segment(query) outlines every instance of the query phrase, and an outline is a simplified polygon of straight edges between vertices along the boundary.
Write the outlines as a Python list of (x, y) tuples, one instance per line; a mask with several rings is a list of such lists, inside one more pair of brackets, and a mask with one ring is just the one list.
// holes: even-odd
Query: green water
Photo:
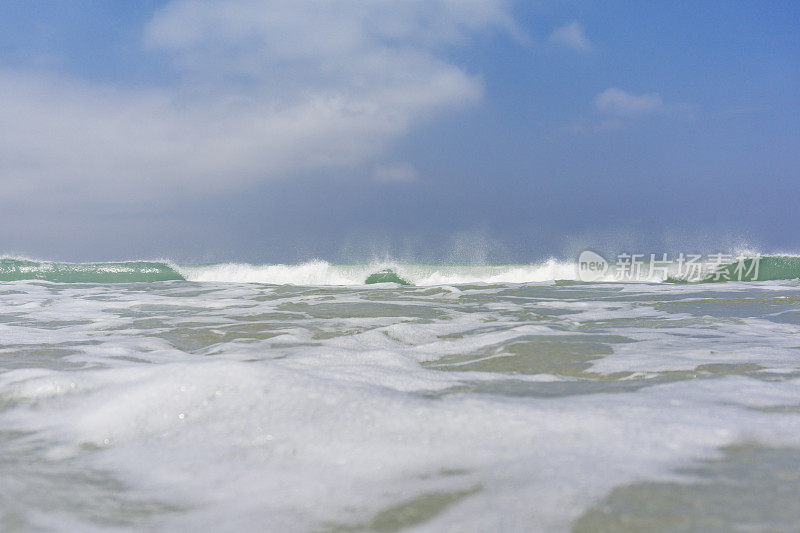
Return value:
[(400, 277), (391, 269), (385, 269), (368, 276), (365, 281), (365, 284), (388, 283), (396, 283), (402, 285), (410, 285), (410, 282)]
[(145, 261), (89, 263), (42, 262), (22, 259), (0, 259), (0, 281), (38, 280), (63, 283), (120, 283), (183, 280), (182, 276), (166, 263)]

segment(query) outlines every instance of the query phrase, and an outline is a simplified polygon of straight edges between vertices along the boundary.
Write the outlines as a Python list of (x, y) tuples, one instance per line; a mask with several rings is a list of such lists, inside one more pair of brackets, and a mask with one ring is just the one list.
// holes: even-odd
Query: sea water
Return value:
[(530, 265), (334, 264), (319, 261), (296, 265), (177, 265), (163, 261), (75, 264), (5, 258), (0, 265), (0, 531), (475, 531), (800, 530), (800, 283), (790, 267), (759, 281), (715, 283), (580, 281), (574, 264), (554, 261)]

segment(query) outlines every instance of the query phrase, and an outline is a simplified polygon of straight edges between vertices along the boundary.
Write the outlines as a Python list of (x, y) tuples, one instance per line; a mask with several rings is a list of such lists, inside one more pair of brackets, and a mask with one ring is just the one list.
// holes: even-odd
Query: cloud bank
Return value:
[(574, 22), (558, 28), (551, 33), (549, 40), (553, 42), (580, 52), (590, 52), (594, 47), (586, 35), (582, 27), (577, 21), (572, 21)]
[(418, 181), (419, 177), (415, 168), (410, 163), (396, 163), (398, 164), (381, 165), (376, 168), (374, 172), (374, 177), (376, 181), (384, 183), (412, 183)]
[(642, 115), (661, 110), (664, 106), (662, 99), (658, 93), (649, 93), (638, 95), (615, 88), (609, 88), (598, 95), (595, 99), (595, 105), (598, 111), (609, 115), (630, 117)]
[(106, 85), (42, 73), (0, 70), (0, 172), (8, 198), (48, 193), (52, 196), (131, 201), (230, 190), (317, 169), (354, 166), (379, 157), (390, 143), (434, 114), (478, 102), (482, 95), (482, 81), (445, 59), (446, 48), (466, 44), (475, 33), (493, 30), (515, 32), (506, 0), (315, 1), (245, 0), (227, 1), (175, 0), (158, 11), (143, 31), (143, 46), (148, 53), (168, 58), (172, 67), (170, 83), (145, 89)]

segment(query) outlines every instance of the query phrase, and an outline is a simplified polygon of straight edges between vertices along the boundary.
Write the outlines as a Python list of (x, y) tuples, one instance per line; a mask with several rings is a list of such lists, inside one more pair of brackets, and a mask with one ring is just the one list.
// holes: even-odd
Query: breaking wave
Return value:
[[(0, 281), (36, 280), (63, 283), (128, 283), (179, 280), (198, 282), (260, 283), (277, 285), (342, 286), (388, 283), (403, 285), (428, 286), (485, 283), (525, 283), (563, 281), (581, 281), (576, 262), (552, 260), (525, 264), (470, 264), (386, 262), (334, 264), (319, 260), (295, 264), (273, 264), (223, 263), (199, 265), (178, 265), (168, 261), (134, 261), (91, 263), (76, 263), (45, 261), (16, 258), (0, 258)], [(752, 268), (754, 259), (718, 266), (716, 275), (709, 274), (693, 281), (680, 276), (678, 263), (672, 263), (665, 270), (627, 281), (687, 283), (691, 281), (700, 282), (737, 281), (738, 269), (744, 268), (745, 281), (788, 280), (800, 278), (800, 256), (760, 256), (757, 270)], [(613, 267), (595, 282), (621, 281), (614, 273)]]
[(185, 279), (176, 271), (174, 266), (165, 262), (149, 261), (136, 261), (93, 263), (76, 263), (41, 261), (36, 261), (27, 259), (3, 258), (0, 261), (0, 281), (38, 280), (65, 283), (123, 283), (180, 280)]

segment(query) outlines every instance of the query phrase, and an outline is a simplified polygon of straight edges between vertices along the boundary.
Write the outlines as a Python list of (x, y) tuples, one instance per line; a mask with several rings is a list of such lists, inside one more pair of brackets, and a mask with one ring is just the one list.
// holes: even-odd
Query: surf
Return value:
[[(359, 263), (330, 263), (321, 259), (294, 264), (256, 264), (235, 262), (191, 265), (162, 260), (147, 260), (77, 263), (5, 257), (0, 259), (0, 282), (39, 281), (58, 283), (146, 283), (172, 281), (184, 281), (200, 283), (252, 283), (277, 285), (324, 286), (428, 286), (482, 284), (511, 284), (561, 282), (587, 283), (580, 276), (576, 262), (552, 259), (534, 263), (419, 263), (388, 260)], [(697, 283), (792, 280), (800, 278), (800, 255), (774, 255), (717, 265), (714, 271), (692, 280), (680, 274), (678, 264), (672, 261), (664, 271), (636, 279), (619, 279), (612, 270), (590, 283), (634, 282), (647, 283)], [(608, 263), (614, 268), (618, 263)]]

